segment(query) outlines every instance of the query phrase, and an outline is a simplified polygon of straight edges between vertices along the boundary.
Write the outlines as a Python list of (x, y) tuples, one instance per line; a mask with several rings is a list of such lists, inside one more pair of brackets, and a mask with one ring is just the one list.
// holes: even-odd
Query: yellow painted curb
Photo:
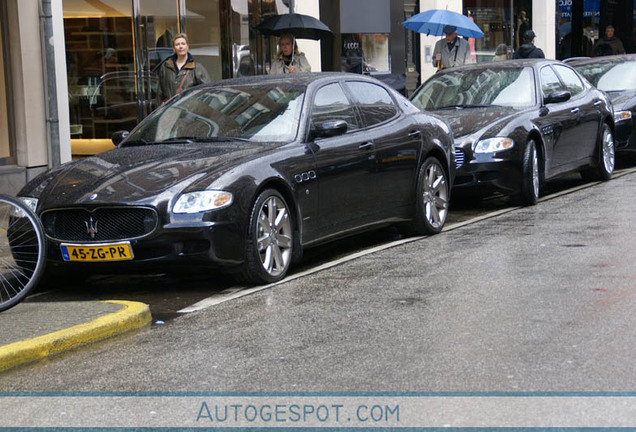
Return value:
[(152, 318), (148, 305), (138, 302), (112, 300), (106, 302), (123, 305), (122, 309), (116, 312), (107, 314), (89, 322), (77, 325), (41, 336), (13, 343), (0, 347), (0, 371), (6, 370), (16, 366), (37, 360), (66, 350), (97, 341), (138, 328), (142, 327), (150, 323)]

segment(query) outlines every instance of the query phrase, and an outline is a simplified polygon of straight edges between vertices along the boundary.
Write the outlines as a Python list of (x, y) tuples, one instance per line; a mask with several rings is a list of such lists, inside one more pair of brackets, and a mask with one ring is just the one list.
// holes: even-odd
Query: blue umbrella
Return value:
[(451, 11), (446, 10), (432, 9), (420, 13), (415, 15), (403, 22), (403, 26), (410, 30), (428, 35), (439, 36), (445, 33), (444, 26), (451, 26), (455, 27), (458, 34), (465, 37), (479, 38), (484, 37), (484, 33), (479, 28), (471, 19), (464, 15)]

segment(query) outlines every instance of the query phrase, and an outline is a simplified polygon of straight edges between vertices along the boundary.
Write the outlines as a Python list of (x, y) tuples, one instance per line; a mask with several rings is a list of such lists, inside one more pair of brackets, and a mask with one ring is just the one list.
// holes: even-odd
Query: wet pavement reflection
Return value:
[[(160, 325), (180, 315), (178, 311), (213, 295), (240, 288), (230, 276), (214, 271), (195, 271), (186, 273), (133, 275), (95, 275), (81, 283), (66, 282), (61, 280), (49, 281), (25, 302), (108, 300), (126, 300), (143, 302), (149, 304), (155, 325)], [(302, 261), (291, 270), (291, 276), (363, 250), (380, 246), (393, 242), (401, 238), (397, 228), (387, 227), (306, 250)], [(479, 200), (462, 197), (453, 199), (446, 226), (466, 221), (496, 211), (515, 207), (519, 205), (513, 198), (494, 195)], [(577, 173), (572, 173), (553, 180), (545, 186), (543, 195), (547, 196), (586, 184)]]

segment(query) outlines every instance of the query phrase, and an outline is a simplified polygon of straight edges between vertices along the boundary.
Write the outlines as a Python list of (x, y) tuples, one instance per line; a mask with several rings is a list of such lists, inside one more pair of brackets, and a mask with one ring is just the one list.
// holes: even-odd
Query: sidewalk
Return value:
[(152, 321), (149, 307), (145, 304), (133, 301), (112, 301), (82, 301), (38, 303), (21, 303), (11, 309), (0, 313), (0, 372), (27, 363), (74, 348), (148, 325)]

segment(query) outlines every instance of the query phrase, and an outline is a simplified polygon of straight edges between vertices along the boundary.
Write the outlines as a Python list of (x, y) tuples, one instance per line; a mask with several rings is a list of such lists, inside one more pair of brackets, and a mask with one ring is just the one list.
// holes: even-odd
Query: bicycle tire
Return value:
[(11, 196), (0, 194), (0, 312), (9, 309), (22, 301), (39, 281), (44, 269), (46, 258), (46, 242), (43, 228), (39, 217), (20, 200)]

